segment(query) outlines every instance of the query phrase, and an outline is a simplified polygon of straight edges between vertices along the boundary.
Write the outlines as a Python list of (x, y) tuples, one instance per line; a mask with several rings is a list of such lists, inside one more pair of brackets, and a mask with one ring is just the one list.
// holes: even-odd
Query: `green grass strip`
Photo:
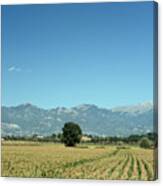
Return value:
[(147, 173), (147, 179), (149, 180), (153, 180), (154, 178), (150, 170), (149, 164), (144, 160), (142, 160), (142, 162)]
[(134, 167), (134, 158), (132, 154), (131, 158), (131, 162), (130, 166), (128, 170), (128, 174), (127, 172), (128, 175), (128, 179), (130, 179), (133, 173)]
[(137, 161), (137, 167), (138, 175), (138, 179), (141, 180), (142, 174), (141, 164), (139, 159), (135, 160)]
[(127, 157), (126, 160), (125, 160), (123, 165), (119, 172), (119, 176), (118, 174), (117, 179), (120, 178), (123, 173), (124, 170), (129, 161), (129, 155), (127, 153)]

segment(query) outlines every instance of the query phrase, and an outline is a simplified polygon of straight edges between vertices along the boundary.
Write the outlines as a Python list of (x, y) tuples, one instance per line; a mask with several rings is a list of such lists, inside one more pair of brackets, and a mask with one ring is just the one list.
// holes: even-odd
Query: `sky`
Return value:
[(109, 3), (87, 4), (29, 5), (16, 5), (2, 6), (2, 104), (8, 106), (18, 105), (24, 103), (31, 103), (43, 108), (53, 108), (59, 106), (70, 107), (82, 104), (94, 104), (98, 106), (110, 108), (116, 106), (134, 104), (149, 100), (153, 100), (153, 6), (153, 2), (138, 2), (136, 3)]

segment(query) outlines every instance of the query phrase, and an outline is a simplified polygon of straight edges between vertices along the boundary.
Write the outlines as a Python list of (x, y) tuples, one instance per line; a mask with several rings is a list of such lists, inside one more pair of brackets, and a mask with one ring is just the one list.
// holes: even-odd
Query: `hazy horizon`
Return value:
[(121, 105), (116, 105), (112, 107), (102, 107), (102, 106), (91, 103), (82, 103), (77, 105), (73, 105), (68, 107), (63, 105), (59, 105), (61, 106), (57, 105), (55, 107), (55, 105), (51, 107), (42, 107), (38, 105), (34, 104), (31, 102), (26, 102), (15, 105), (3, 105), (1, 106), (8, 107), (16, 107), (22, 105), (29, 105), (27, 104), (34, 106), (39, 107), (37, 108), (48, 109), (52, 109), (60, 107), (58, 108), (64, 108), (69, 109), (74, 107), (78, 107), (84, 105), (92, 105), (96, 106), (100, 108), (111, 109), (121, 107), (127, 107), (140, 105), (145, 104), (149, 104), (153, 105), (153, 101), (149, 100), (144, 100), (146, 101), (131, 104)]

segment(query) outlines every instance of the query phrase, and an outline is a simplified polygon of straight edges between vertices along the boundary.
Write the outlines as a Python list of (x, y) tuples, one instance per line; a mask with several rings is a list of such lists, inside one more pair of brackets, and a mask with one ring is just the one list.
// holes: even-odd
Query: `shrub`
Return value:
[(140, 147), (145, 148), (150, 148), (151, 147), (151, 143), (149, 139), (147, 137), (143, 137), (140, 141)]

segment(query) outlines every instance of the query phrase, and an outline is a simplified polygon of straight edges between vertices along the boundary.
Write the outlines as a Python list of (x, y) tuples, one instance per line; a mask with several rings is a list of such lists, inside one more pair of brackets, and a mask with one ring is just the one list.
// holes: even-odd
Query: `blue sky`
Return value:
[(154, 4), (151, 2), (138, 3), (111, 3), (89, 4), (73, 4), (51, 5), (20, 5), (2, 6), (2, 105), (16, 105), (28, 102), (44, 108), (50, 108), (60, 106), (64, 106), (69, 107), (85, 103), (90, 104), (95, 104), (102, 107), (112, 107), (120, 105), (124, 105), (133, 104), (153, 99), (153, 8)]

